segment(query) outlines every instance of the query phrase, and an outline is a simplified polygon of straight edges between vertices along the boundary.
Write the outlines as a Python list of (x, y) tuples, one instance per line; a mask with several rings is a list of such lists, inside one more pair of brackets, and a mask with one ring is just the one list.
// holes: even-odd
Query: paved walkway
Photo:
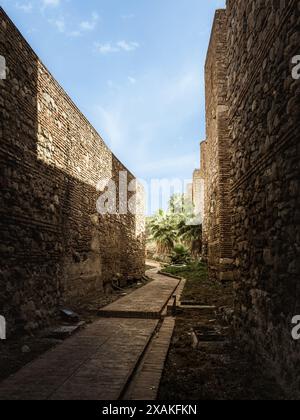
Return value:
[(168, 317), (164, 321), (159, 331), (153, 339), (143, 359), (135, 376), (129, 386), (124, 396), (123, 400), (146, 400), (150, 401), (156, 399), (168, 352), (175, 325), (175, 319)]
[[(145, 390), (152, 391), (146, 395), (154, 397), (153, 390), (158, 387), (163, 366), (174, 327), (174, 321), (168, 321), (164, 324), (160, 335), (149, 345), (161, 325), (159, 320), (154, 318), (159, 317), (178, 284), (178, 280), (168, 278), (151, 272), (154, 281), (146, 286), (121, 299), (116, 303), (106, 308), (106, 316), (113, 312), (113, 318), (101, 318), (24, 368), (0, 384), (0, 400), (117, 400), (123, 397), (132, 378), (134, 384), (143, 383)], [(130, 399), (142, 397), (137, 387), (132, 385)], [(131, 319), (130, 304), (135, 318), (139, 312), (141, 319)], [(137, 371), (144, 373), (133, 378), (133, 374)], [(122, 318), (118, 317), (118, 313), (122, 313)], [(142, 367), (138, 368), (143, 360)]]
[(150, 283), (131, 294), (98, 311), (100, 316), (118, 317), (123, 317), (150, 318), (159, 319), (165, 306), (179, 284), (179, 280), (161, 275), (156, 273), (158, 270), (151, 270), (146, 273), (151, 276), (154, 280)]

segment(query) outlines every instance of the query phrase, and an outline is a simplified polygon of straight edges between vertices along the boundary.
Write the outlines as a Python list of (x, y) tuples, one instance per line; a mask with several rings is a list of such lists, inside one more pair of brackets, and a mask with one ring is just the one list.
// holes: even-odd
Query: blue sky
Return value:
[(179, 177), (189, 180), (194, 169), (199, 166), (199, 142), (205, 138), (204, 79), (203, 69), (215, 9), (226, 6), (224, 0), (17, 0), (1, 0), (1, 4), (47, 67), (98, 131), (120, 160), (141, 179)]

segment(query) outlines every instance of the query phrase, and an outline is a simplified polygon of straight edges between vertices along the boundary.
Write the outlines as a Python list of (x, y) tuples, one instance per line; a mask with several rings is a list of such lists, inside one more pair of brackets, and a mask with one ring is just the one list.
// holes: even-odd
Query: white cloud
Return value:
[(50, 6), (48, 7), (56, 7), (60, 5), (60, 0), (42, 0), (44, 6), (46, 7)]
[(127, 42), (123, 40), (118, 42), (117, 41), (117, 45), (120, 49), (128, 52), (136, 50), (140, 46), (139, 43), (135, 42)]
[(125, 14), (120, 17), (124, 20), (130, 20), (135, 18), (135, 15), (133, 14)]
[(30, 2), (26, 3), (18, 3), (16, 4), (16, 8), (26, 13), (30, 13), (32, 11), (33, 7), (32, 3)]
[(70, 29), (67, 28), (66, 19), (62, 16), (56, 19), (52, 19), (48, 21), (61, 33), (63, 33), (69, 37), (73, 38), (77, 38), (79, 37), (85, 32), (93, 31), (95, 28), (97, 24), (99, 18), (98, 14), (94, 13), (93, 13), (90, 20), (84, 21), (80, 23), (78, 28)]
[(129, 82), (131, 82), (129, 83), (133, 85), (136, 84), (137, 81), (136, 80), (134, 77), (129, 76), (128, 79)]
[(97, 13), (93, 13), (91, 18), (90, 20), (82, 21), (79, 26), (82, 31), (92, 31), (96, 28), (99, 17)]
[(65, 21), (63, 17), (53, 20), (51, 20), (50, 23), (52, 23), (60, 33), (64, 33), (66, 28)]
[(135, 42), (132, 42), (120, 41), (114, 44), (110, 42), (103, 44), (96, 42), (95, 45), (96, 49), (99, 53), (104, 54), (113, 53), (123, 51), (127, 52), (131, 52), (135, 50), (139, 47), (139, 43)]
[[(109, 79), (106, 84), (109, 89), (114, 91), (114, 93), (115, 93), (120, 90), (120, 85), (119, 85), (114, 81), (110, 79)], [(121, 86), (122, 88), (122, 85)]]
[(75, 30), (70, 32), (69, 31), (68, 36), (76, 38), (76, 37), (80, 37), (81, 36), (81, 32), (79, 30)]
[(105, 54), (117, 52), (120, 50), (114, 46), (110, 43), (101, 44), (99, 43), (95, 43), (96, 50), (100, 53), (104, 55)]

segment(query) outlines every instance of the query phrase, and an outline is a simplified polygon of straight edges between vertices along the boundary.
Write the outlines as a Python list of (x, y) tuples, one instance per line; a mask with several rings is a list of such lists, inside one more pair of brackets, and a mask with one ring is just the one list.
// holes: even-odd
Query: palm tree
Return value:
[(201, 253), (202, 243), (202, 226), (201, 224), (197, 224), (195, 225), (187, 223), (187, 222), (186, 218), (185, 220), (181, 220), (181, 221), (178, 225), (178, 235), (184, 245), (186, 245), (190, 250), (193, 256), (197, 256)]
[(153, 217), (149, 218), (147, 225), (147, 233), (149, 240), (155, 242), (158, 254), (166, 256), (171, 254), (173, 252), (175, 245), (188, 247), (191, 254), (196, 257), (201, 253), (202, 239), (202, 225), (192, 223), (196, 221), (193, 205), (186, 200), (184, 195), (180, 194), (174, 194), (171, 198), (169, 204), (168, 212), (164, 212), (163, 210), (159, 210)]
[(173, 249), (177, 238), (176, 223), (174, 223), (174, 218), (170, 215), (166, 213), (162, 210), (159, 210), (157, 214), (150, 220), (149, 225), (149, 229), (151, 233), (151, 239), (156, 242), (157, 250), (158, 254), (166, 255), (170, 253)]
[(177, 215), (183, 217), (191, 217), (194, 213), (194, 206), (192, 202), (184, 195), (186, 194), (182, 194), (178, 193), (180, 194), (173, 194), (170, 199), (169, 202), (169, 207), (168, 212), (171, 214)]

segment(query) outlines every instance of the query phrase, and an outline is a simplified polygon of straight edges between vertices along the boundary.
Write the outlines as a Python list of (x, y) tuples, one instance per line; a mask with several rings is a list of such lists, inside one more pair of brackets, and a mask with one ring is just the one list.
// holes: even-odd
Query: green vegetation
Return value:
[(183, 245), (180, 244), (175, 246), (171, 255), (171, 263), (175, 265), (180, 265), (189, 263), (191, 259), (190, 253), (188, 248), (187, 248)]
[(148, 218), (147, 225), (147, 234), (149, 243), (155, 243), (158, 256), (164, 259), (169, 258), (173, 264), (181, 264), (190, 262), (192, 258), (196, 259), (201, 255), (202, 237), (202, 227), (195, 218), (193, 205), (181, 194), (174, 194), (171, 198), (169, 204), (169, 208), (167, 212), (160, 210), (152, 217)]
[(152, 218), (148, 219), (148, 230), (150, 233), (150, 239), (156, 243), (157, 249), (158, 254), (162, 254), (165, 255), (170, 253), (174, 248), (177, 237), (176, 224), (174, 218), (170, 215), (166, 213), (162, 210), (158, 210), (160, 211)]
[(162, 271), (176, 276), (185, 278), (186, 282), (181, 301), (190, 301), (196, 304), (206, 305), (229, 306), (233, 306), (232, 293), (232, 283), (227, 283), (223, 284), (218, 282), (213, 282), (209, 280), (207, 267), (206, 264), (199, 262), (191, 262), (185, 266), (180, 267), (170, 266), (163, 269)]
[(207, 268), (206, 264), (199, 262), (192, 262), (183, 267), (179, 267), (173, 266), (165, 267), (162, 271), (176, 276), (183, 277), (187, 280), (190, 281), (195, 281), (199, 282), (199, 280), (206, 281), (207, 279)]
[(182, 297), (182, 300), (188, 300), (198, 302), (201, 296), (202, 300), (203, 288), (207, 282), (209, 285), (210, 289), (212, 286), (211, 282), (208, 282), (207, 269), (206, 265), (203, 263), (196, 262), (192, 262), (184, 267), (177, 267), (171, 266), (167, 267), (162, 271), (176, 276), (186, 278), (186, 283)]

